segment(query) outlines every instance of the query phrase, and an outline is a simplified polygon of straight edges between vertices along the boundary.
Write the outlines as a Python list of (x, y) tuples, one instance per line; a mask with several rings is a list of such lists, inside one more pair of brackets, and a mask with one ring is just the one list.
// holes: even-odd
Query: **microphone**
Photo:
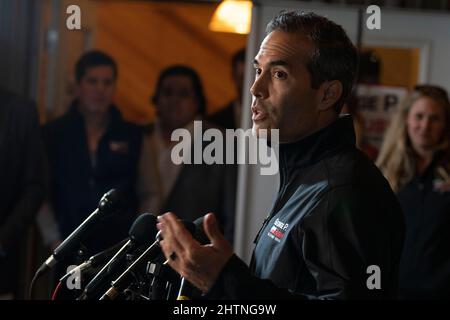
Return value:
[[(199, 289), (198, 289), (183, 277), (182, 277), (180, 286), (178, 294), (176, 300), (190, 300), (194, 297), (198, 297), (201, 293)], [(194, 221), (195, 229), (194, 237), (198, 241), (203, 245), (210, 243), (209, 239), (206, 235), (203, 228), (203, 224), (204, 216), (202, 216)]]
[(112, 189), (104, 194), (101, 199), (96, 210), (92, 213), (54, 250), (52, 255), (45, 261), (37, 271), (35, 275), (36, 279), (59, 262), (62, 259), (74, 251), (82, 239), (86, 237), (95, 225), (101, 220), (113, 214), (115, 214), (123, 208), (125, 202), (121, 193), (115, 189)]
[(203, 227), (203, 223), (205, 216), (203, 216), (198, 218), (193, 222), (195, 226), (195, 230), (194, 237), (200, 244), (205, 245), (210, 243), (210, 241), (205, 232)]
[(81, 271), (87, 270), (94, 269), (100, 265), (108, 259), (119, 249), (128, 241), (125, 239), (113, 246), (92, 256), (86, 261), (76, 267), (69, 272), (64, 275), (59, 281), (63, 282), (69, 277), (78, 272), (83, 272)]
[[(149, 247), (113, 282), (111, 287), (107, 291), (99, 300), (114, 300), (121, 291), (129, 284), (130, 280), (130, 276), (135, 270), (143, 267), (147, 261), (154, 259), (161, 252), (161, 248), (158, 243), (162, 240), (161, 230), (156, 235), (156, 241)], [(193, 235), (195, 231), (195, 227), (194, 223), (187, 221), (182, 221), (186, 229)]]
[(118, 264), (117, 262), (121, 260), (126, 254), (138, 247), (144, 245), (148, 245), (155, 236), (156, 232), (156, 217), (149, 213), (144, 213), (137, 217), (130, 229), (129, 234), (129, 239), (103, 267), (87, 285), (79, 299), (87, 299), (97, 292), (101, 284), (103, 284), (106, 277), (111, 274)]
[[(191, 300), (193, 295), (198, 295), (199, 290), (185, 279), (186, 278), (182, 277), (181, 282), (181, 283), (177, 298), (176, 300)], [(193, 293), (196, 292), (198, 293)]]

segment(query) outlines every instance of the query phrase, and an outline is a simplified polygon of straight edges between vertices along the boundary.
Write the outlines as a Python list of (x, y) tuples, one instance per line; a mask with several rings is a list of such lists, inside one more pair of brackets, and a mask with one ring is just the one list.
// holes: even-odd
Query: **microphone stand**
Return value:
[(146, 274), (148, 275), (149, 279), (152, 278), (149, 295), (150, 300), (172, 300), (173, 293), (177, 290), (173, 290), (176, 283), (180, 281), (180, 277), (174, 270), (164, 263), (156, 262), (148, 262), (146, 270)]

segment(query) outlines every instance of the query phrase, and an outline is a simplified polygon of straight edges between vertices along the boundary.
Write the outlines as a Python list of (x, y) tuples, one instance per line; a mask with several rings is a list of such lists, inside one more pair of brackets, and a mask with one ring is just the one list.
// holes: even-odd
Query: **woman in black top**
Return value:
[(439, 87), (428, 86), (417, 86), (400, 107), (387, 132), (377, 163), (398, 196), (405, 215), (406, 229), (404, 247), (400, 266), (399, 293), (401, 298), (411, 299), (450, 298), (450, 168), (449, 145), (450, 105), (446, 91)]

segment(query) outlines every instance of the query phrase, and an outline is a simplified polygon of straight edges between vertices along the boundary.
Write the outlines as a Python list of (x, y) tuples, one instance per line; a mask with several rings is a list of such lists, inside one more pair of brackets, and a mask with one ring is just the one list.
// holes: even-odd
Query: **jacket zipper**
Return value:
[(264, 220), (261, 227), (258, 232), (253, 242), (255, 244), (257, 243), (260, 237), (263, 230), (264, 230), (268, 223), (271, 219), (279, 210), (278, 206), (284, 197), (284, 195), (286, 191), (288, 183), (287, 182), (287, 170), (283, 170), (283, 174), (281, 178), (281, 189), (278, 197), (273, 208), (268, 214)]

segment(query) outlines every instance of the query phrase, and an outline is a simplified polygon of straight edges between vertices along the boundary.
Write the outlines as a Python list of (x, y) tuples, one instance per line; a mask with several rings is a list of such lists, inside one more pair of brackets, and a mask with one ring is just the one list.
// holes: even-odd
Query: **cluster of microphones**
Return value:
[[(113, 246), (92, 256), (66, 273), (59, 281), (52, 298), (57, 301), (59, 288), (71, 293), (64, 296), (79, 300), (183, 300), (200, 298), (201, 292), (170, 268), (165, 259), (159, 244), (162, 238), (156, 227), (157, 221), (156, 216), (149, 213), (143, 213), (138, 216), (130, 228), (128, 238)], [(119, 214), (123, 210), (125, 201), (118, 190), (113, 189), (103, 195), (96, 210), (89, 216), (54, 250), (52, 255), (45, 261), (37, 271), (30, 285), (30, 299), (33, 294), (33, 289), (35, 281), (66, 258), (77, 252), (82, 242), (95, 228), (102, 221), (113, 215)], [(187, 230), (202, 244), (207, 244), (209, 240), (203, 231), (203, 216), (193, 222), (187, 221), (182, 221)], [(79, 286), (75, 288), (67, 289), (67, 282), (78, 276), (76, 280)]]

